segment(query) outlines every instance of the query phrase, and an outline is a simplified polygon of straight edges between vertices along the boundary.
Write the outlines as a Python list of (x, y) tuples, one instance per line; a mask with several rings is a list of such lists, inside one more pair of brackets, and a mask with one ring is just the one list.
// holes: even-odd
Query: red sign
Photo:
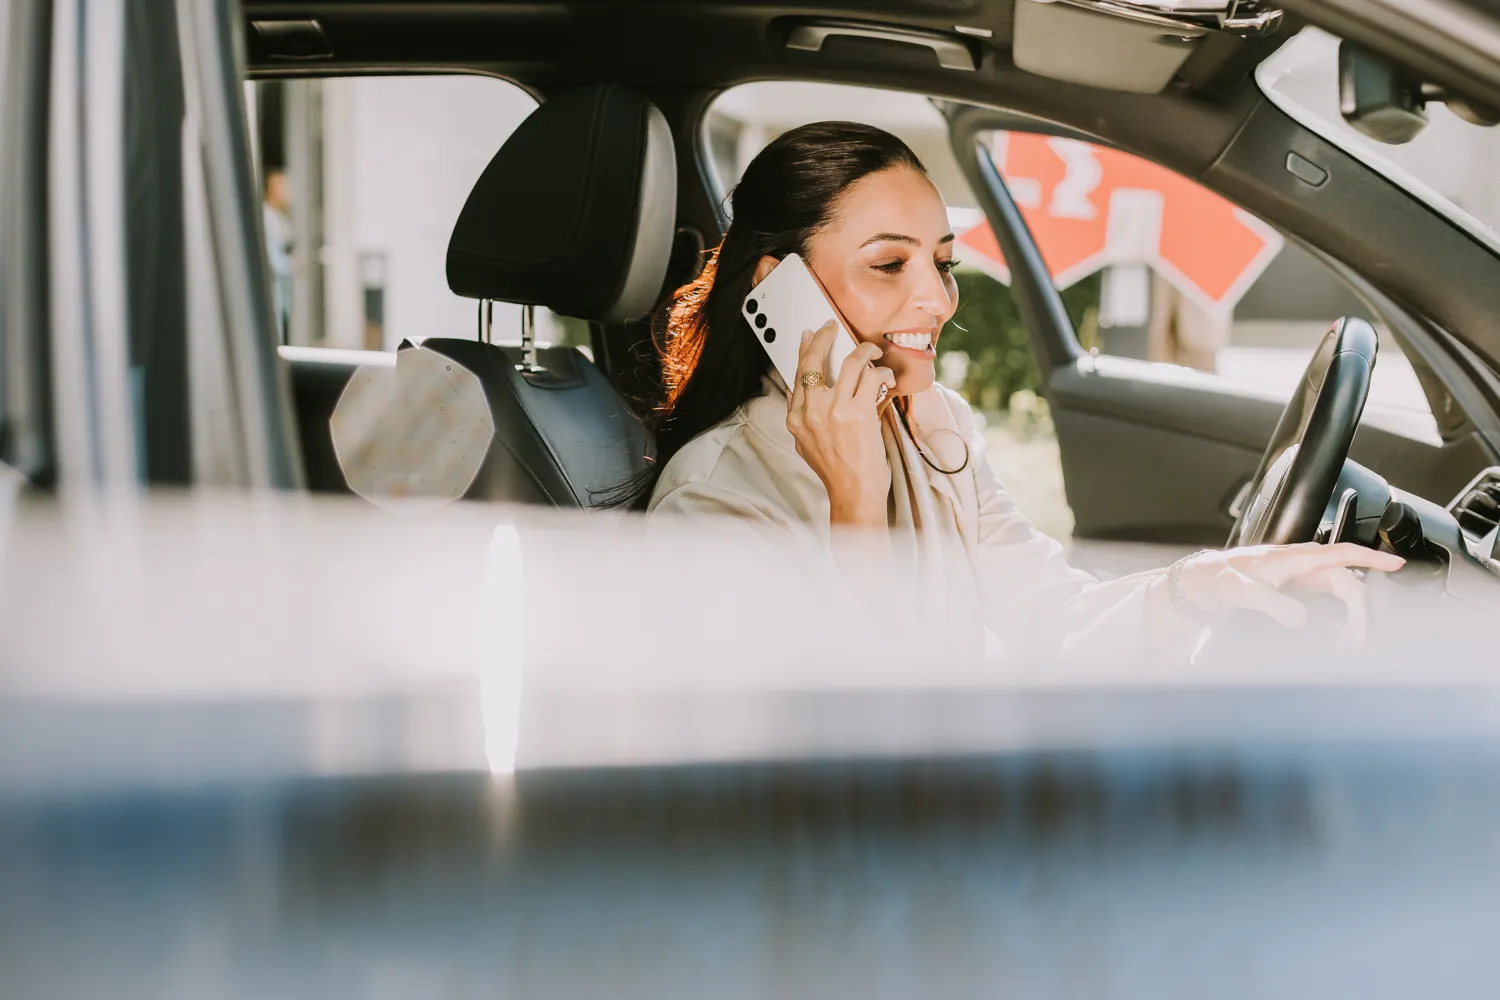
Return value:
[[(1204, 308), (1219, 314), (1231, 310), (1281, 249), (1283, 238), (1273, 229), (1216, 194), (1168, 170), (1126, 153), (1070, 139), (997, 132), (991, 154), (1023, 213), (1058, 287), (1066, 287), (1107, 265), (1146, 264)], [(977, 264), (1008, 284), (1011, 274), (986, 221), (959, 234), (959, 240), (980, 256)]]

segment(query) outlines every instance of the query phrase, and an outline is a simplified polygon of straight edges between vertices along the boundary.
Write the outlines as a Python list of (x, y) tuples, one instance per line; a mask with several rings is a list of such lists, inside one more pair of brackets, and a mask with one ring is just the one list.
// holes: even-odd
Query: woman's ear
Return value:
[(759, 284), (781, 261), (776, 258), (768, 255), (760, 258), (752, 275), (752, 288)]

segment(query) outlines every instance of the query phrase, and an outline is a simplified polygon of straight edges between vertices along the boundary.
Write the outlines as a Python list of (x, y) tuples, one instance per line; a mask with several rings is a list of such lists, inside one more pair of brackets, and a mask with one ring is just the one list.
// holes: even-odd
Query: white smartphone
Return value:
[(816, 331), (831, 319), (838, 325), (824, 372), (830, 386), (834, 383), (844, 361), (858, 346), (856, 339), (840, 322), (836, 312), (802, 259), (797, 254), (789, 254), (760, 282), (753, 288), (742, 304), (742, 312), (752, 331), (789, 387), (793, 387), (799, 375), (797, 367), (802, 332), (809, 330)]

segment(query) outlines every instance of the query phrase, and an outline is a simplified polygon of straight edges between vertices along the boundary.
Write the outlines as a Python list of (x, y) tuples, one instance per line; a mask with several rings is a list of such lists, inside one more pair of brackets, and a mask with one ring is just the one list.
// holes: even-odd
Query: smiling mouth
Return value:
[(883, 339), (897, 347), (910, 351), (923, 354), (932, 354), (933, 333), (888, 333), (883, 335)]

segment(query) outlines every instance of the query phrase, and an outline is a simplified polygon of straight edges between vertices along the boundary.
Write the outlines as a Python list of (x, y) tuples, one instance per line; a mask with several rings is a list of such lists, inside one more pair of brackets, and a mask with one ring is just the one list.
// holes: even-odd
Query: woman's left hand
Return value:
[(1287, 627), (1299, 628), (1307, 623), (1308, 605), (1281, 591), (1288, 586), (1312, 592), (1332, 594), (1346, 605), (1346, 622), (1340, 641), (1342, 645), (1357, 645), (1365, 640), (1368, 623), (1366, 584), (1353, 571), (1357, 569), (1392, 572), (1405, 565), (1400, 556), (1351, 543), (1325, 545), (1313, 542), (1289, 545), (1265, 545), (1199, 553), (1187, 559), (1178, 572), (1181, 598), (1209, 615), (1239, 609), (1259, 611)]

